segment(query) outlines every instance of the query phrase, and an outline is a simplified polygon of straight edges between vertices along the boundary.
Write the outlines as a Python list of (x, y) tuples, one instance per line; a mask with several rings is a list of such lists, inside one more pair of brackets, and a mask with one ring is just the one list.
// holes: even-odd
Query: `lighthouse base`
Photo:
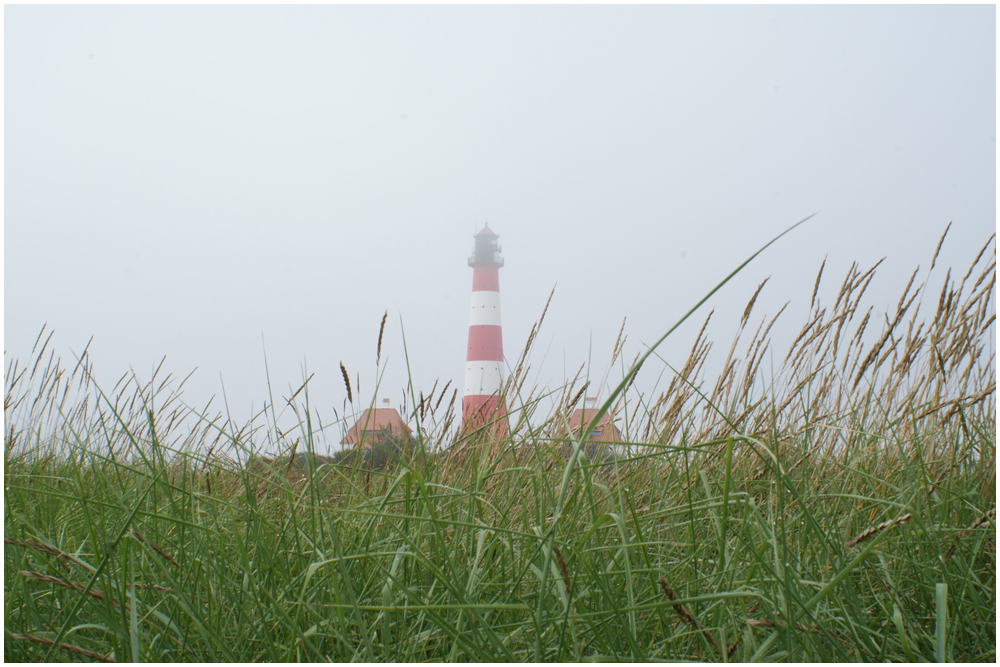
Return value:
[(462, 432), (467, 435), (477, 433), (496, 439), (506, 438), (508, 434), (507, 413), (506, 407), (498, 395), (472, 395), (463, 397), (463, 421)]

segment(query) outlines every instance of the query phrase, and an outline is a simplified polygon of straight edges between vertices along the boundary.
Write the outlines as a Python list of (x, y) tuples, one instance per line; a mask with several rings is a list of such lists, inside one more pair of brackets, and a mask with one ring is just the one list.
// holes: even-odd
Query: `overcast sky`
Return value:
[[(762, 316), (791, 301), (775, 338), (783, 350), (803, 324), (818, 266), (828, 254), (824, 297), (831, 301), (852, 260), (866, 266), (887, 257), (868, 293), (877, 310), (893, 307), (913, 268), (928, 265), (941, 231), (954, 222), (937, 264), (963, 272), (996, 227), (996, 15), (994, 6), (752, 7), (5, 6), (4, 11), (4, 363), (26, 359), (43, 323), (56, 331), (52, 344), (66, 362), (90, 344), (97, 380), (110, 385), (131, 368), (145, 381), (163, 356), (165, 370), (182, 377), (197, 367), (183, 397), (198, 407), (224, 387), (233, 418), (244, 421), (268, 400), (265, 354), (275, 400), (299, 386), (308, 367), (312, 406), (328, 422), (347, 396), (338, 366), (342, 360), (366, 403), (374, 397), (377, 327), (389, 311), (382, 356), (387, 363), (379, 394), (401, 404), (408, 368), (417, 389), (462, 384), (471, 284), (472, 235), (487, 222), (499, 236), (507, 266), (500, 271), (505, 353), (513, 365), (553, 286), (557, 287), (533, 357), (531, 382), (556, 387), (592, 355), (594, 374), (603, 376), (623, 317), (629, 359), (660, 335), (731, 269), (780, 231), (815, 211), (818, 215), (769, 250), (712, 300), (714, 359), (720, 365), (744, 306), (761, 279), (772, 275), (755, 312)], [(707, 308), (661, 347), (665, 359), (682, 364)], [(662, 367), (646, 369), (638, 386), (649, 389)]]

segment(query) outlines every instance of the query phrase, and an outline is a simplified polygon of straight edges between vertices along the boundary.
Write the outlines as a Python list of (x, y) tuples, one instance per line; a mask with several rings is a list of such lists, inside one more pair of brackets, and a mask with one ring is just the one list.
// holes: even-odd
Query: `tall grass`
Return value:
[[(41, 335), (28, 365), (8, 361), (5, 376), (5, 659), (208, 661), (625, 660), (799, 661), (996, 660), (995, 497), (995, 361), (989, 342), (995, 310), (995, 242), (992, 236), (961, 280), (946, 277), (941, 295), (926, 295), (918, 271), (904, 288), (895, 312), (879, 313), (859, 305), (877, 267), (851, 267), (833, 306), (821, 309), (814, 287), (810, 317), (769, 383), (760, 380), (774, 317), (753, 318), (756, 293), (747, 306), (720, 376), (707, 383), (700, 372), (711, 345), (701, 334), (665, 390), (653, 398), (638, 394), (630, 383), (639, 367), (655, 364), (655, 349), (630, 365), (603, 408), (621, 416), (627, 443), (613, 464), (567, 432), (568, 413), (584, 393), (578, 379), (565, 383), (550, 414), (540, 414), (545, 392), (523, 389), (533, 335), (506, 386), (511, 436), (499, 441), (471, 432), (452, 441), (455, 395), (412, 392), (417, 451), (392, 467), (332, 466), (316, 455), (307, 384), (295, 398), (301, 429), (290, 435), (244, 427), (183, 405), (170, 378), (140, 383), (131, 375), (106, 394), (93, 383), (86, 352), (70, 371), (62, 368)], [(266, 438), (276, 438), (288, 455), (272, 460), (257, 455)]]

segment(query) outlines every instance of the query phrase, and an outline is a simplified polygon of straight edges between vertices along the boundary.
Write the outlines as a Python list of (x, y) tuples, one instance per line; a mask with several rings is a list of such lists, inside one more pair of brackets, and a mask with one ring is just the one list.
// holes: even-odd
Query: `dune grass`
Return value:
[[(859, 306), (876, 269), (851, 268), (834, 306), (821, 308), (814, 287), (810, 318), (769, 383), (760, 382), (773, 318), (754, 319), (750, 300), (720, 377), (707, 382), (699, 372), (711, 345), (701, 335), (666, 389), (650, 400), (630, 386), (636, 371), (657, 361), (654, 349), (632, 362), (602, 408), (619, 415), (627, 444), (610, 464), (566, 433), (567, 416), (585, 392), (577, 378), (559, 389), (552, 414), (539, 415), (545, 392), (523, 390), (531, 339), (504, 390), (511, 409), (509, 436), (499, 441), (474, 432), (454, 436), (454, 401), (445, 400), (448, 388), (414, 399), (415, 449), (393, 465), (332, 465), (313, 454), (316, 435), (305, 389), (299, 396), (300, 430), (289, 434), (269, 433), (287, 454), (274, 460), (258, 456), (261, 431), (205, 416), (183, 405), (169, 381), (125, 379), (108, 394), (92, 383), (87, 354), (68, 373), (41, 343), (27, 366), (8, 361), (5, 379), (5, 660), (186, 661), (527, 661), (699, 660), (720, 661), (996, 661), (995, 496), (995, 362), (989, 341), (995, 310), (995, 241), (991, 238), (960, 282), (946, 277), (942, 294), (926, 296), (916, 271), (893, 314)], [(619, 340), (611, 360), (621, 364)]]

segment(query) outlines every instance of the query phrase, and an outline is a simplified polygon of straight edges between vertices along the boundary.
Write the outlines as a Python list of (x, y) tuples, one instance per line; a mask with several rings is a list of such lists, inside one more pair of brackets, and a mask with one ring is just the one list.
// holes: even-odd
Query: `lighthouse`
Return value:
[(463, 431), (468, 432), (488, 426), (488, 432), (498, 437), (503, 437), (507, 435), (506, 408), (500, 395), (502, 378), (503, 358), (500, 300), (498, 271), (504, 264), (497, 241), (498, 237), (487, 225), (474, 237), (474, 251), (468, 262), (473, 269), (473, 283), (463, 402)]

